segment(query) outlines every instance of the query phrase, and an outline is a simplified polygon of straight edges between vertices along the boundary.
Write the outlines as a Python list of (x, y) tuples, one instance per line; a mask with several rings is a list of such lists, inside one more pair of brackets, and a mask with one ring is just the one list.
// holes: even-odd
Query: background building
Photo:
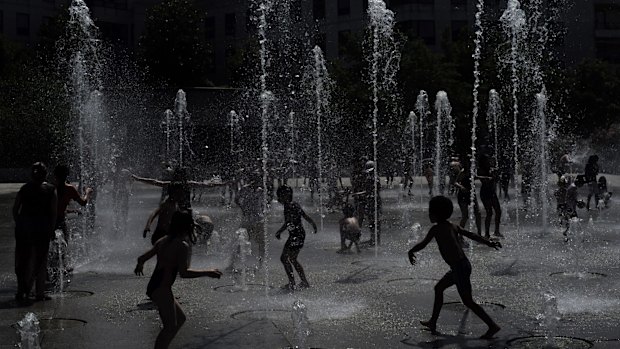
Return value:
[[(597, 58), (620, 64), (620, 0), (575, 0), (564, 12), (557, 26), (567, 28), (564, 38), (565, 60), (570, 64), (575, 64), (586, 58)], [(399, 28), (411, 36), (420, 38), (432, 49), (439, 50), (442, 40), (456, 38), (464, 27), (473, 28), (476, 0), (387, 0), (388, 5), (395, 13)], [(362, 32), (366, 24), (366, 11), (369, 0), (290, 0), (291, 11), (299, 16), (293, 20), (316, 30), (315, 43), (323, 47), (329, 59), (337, 57), (350, 33)], [(224, 82), (227, 61), (246, 40), (251, 26), (252, 12), (249, 8), (250, 0), (195, 0), (196, 4), (206, 10), (205, 32), (206, 40), (212, 45), (213, 73), (217, 82)], [(162, 0), (86, 0), (93, 17), (105, 37), (135, 49), (143, 32), (146, 10)], [(70, 0), (0, 0), (0, 33), (12, 40), (26, 44), (36, 42), (39, 28), (66, 7)], [(499, 19), (506, 0), (486, 0), (486, 12), (495, 13)], [(501, 30), (497, 27), (488, 30)]]

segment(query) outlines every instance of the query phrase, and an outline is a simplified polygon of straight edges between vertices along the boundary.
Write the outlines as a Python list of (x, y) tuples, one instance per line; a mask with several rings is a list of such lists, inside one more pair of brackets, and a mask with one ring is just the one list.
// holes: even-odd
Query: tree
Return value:
[(181, 86), (209, 84), (207, 76), (207, 70), (210, 63), (210, 51), (205, 41), (204, 24), (206, 13), (197, 8), (193, 0), (166, 0), (147, 11), (144, 34), (140, 41), (140, 54), (142, 62), (148, 67), (154, 79), (162, 79), (174, 85)]

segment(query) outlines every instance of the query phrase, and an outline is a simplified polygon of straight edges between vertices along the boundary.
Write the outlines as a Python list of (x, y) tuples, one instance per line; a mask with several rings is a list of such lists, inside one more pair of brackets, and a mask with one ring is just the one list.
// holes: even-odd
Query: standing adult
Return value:
[(485, 237), (489, 238), (489, 233), (491, 221), (494, 213), (495, 213), (495, 228), (494, 235), (498, 237), (504, 236), (500, 232), (501, 215), (502, 211), (496, 191), (496, 174), (494, 169), (492, 168), (490, 158), (487, 156), (481, 156), (479, 163), (478, 178), (482, 182), (480, 192), (480, 197), (486, 211), (485, 224)]
[(31, 166), (31, 181), (22, 186), (16, 196), (12, 212), (15, 223), (15, 237), (16, 241), (15, 258), (15, 272), (17, 277), (18, 287), (15, 298), (18, 303), (22, 304), (31, 302), (28, 296), (36, 279), (36, 300), (39, 301), (52, 299), (44, 295), (45, 287), (49, 243), (54, 237), (54, 231), (57, 214), (57, 198), (54, 186), (46, 182), (47, 168), (43, 163), (37, 162)]
[(598, 185), (597, 181), (597, 177), (599, 173), (599, 167), (598, 162), (599, 158), (596, 154), (589, 157), (589, 158), (587, 163), (585, 167), (584, 176), (589, 189), (588, 197), (587, 198), (586, 209), (590, 211), (590, 202), (593, 194), (595, 198), (595, 206), (598, 207), (599, 195)]
[[(461, 219), (458, 225), (464, 229), (467, 222), (469, 217), (469, 207), (471, 199), (471, 195), (472, 185), (471, 181), (469, 161), (463, 161), (463, 166), (456, 177), (454, 185), (457, 189), (457, 199), (461, 214)], [(481, 216), (478, 204), (478, 200), (474, 192), (474, 197), (473, 204), (475, 221), (478, 235), (481, 235)]]

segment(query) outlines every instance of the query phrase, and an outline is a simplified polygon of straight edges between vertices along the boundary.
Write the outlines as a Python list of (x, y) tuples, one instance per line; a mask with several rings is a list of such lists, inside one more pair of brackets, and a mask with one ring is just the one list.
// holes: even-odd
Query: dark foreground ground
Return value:
[[(514, 204), (508, 205), (509, 218), (504, 225), (503, 251), (495, 251), (483, 245), (471, 249), (473, 296), (503, 328), (494, 341), (477, 340), (486, 329), (483, 323), (463, 307), (455, 289), (448, 290), (439, 324), (440, 335), (433, 335), (421, 328), (417, 321), (430, 317), (433, 298), (433, 285), (448, 269), (441, 259), (433, 242), (418, 257), (418, 265), (411, 267), (406, 260), (406, 250), (430, 227), (425, 208), (428, 197), (404, 197), (399, 188), (384, 191), (383, 245), (377, 250), (365, 249), (360, 253), (336, 254), (339, 244), (337, 225), (340, 214), (325, 214), (324, 230), (315, 235), (309, 234), (299, 258), (313, 287), (289, 295), (278, 287), (287, 281), (278, 258), (285, 240), (269, 240), (267, 271), (255, 271), (251, 258), (247, 292), (234, 287), (237, 276), (227, 267), (230, 248), (224, 247), (239, 224), (239, 209), (221, 206), (217, 190), (210, 191), (194, 208), (213, 217), (220, 238), (208, 246), (202, 245), (194, 247), (193, 266), (197, 268), (218, 267), (226, 273), (222, 279), (177, 280), (174, 291), (189, 319), (173, 342), (171, 348), (285, 348), (298, 344), (291, 315), (293, 303), (298, 299), (307, 306), (310, 334), (306, 343), (311, 348), (538, 348), (545, 346), (541, 336), (549, 333), (544, 318), (544, 293), (551, 292), (557, 297), (558, 320), (552, 333), (560, 337), (556, 345), (567, 348), (620, 348), (620, 265), (619, 206), (615, 201), (608, 210), (590, 215), (582, 210), (583, 221), (571, 241), (565, 242), (558, 228), (550, 227), (546, 233), (534, 215), (540, 211), (521, 212), (520, 227), (517, 232)], [(127, 232), (120, 236), (109, 232), (110, 212), (102, 203), (101, 230), (89, 241), (88, 255), (79, 257), (71, 283), (62, 295), (53, 295), (54, 300), (19, 308), (13, 300), (15, 281), (13, 270), (13, 224), (10, 218), (10, 208), (18, 186), (6, 184), (0, 187), (0, 348), (13, 348), (20, 339), (13, 325), (28, 312), (34, 312), (41, 320), (42, 348), (150, 348), (160, 328), (159, 316), (144, 294), (148, 278), (132, 275), (136, 257), (150, 246), (150, 241), (140, 236), (149, 211), (156, 207), (160, 192), (148, 187), (135, 185), (132, 191)], [(310, 215), (319, 223), (319, 212), (307, 193), (296, 190), (296, 196)], [(269, 223), (270, 237), (282, 223), (282, 207), (273, 202)], [(421, 223), (422, 233), (412, 234), (414, 223)], [(149, 276), (155, 263), (151, 260), (144, 271)], [(454, 212), (453, 221), (458, 221), (459, 213)]]

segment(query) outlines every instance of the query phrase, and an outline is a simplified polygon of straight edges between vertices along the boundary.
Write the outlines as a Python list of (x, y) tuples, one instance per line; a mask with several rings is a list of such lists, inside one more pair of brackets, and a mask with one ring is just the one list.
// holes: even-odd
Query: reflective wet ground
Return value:
[[(204, 194), (202, 202), (194, 204), (195, 209), (213, 218), (218, 236), (211, 244), (194, 246), (192, 265), (196, 268), (218, 267), (226, 273), (221, 280), (206, 279), (178, 280), (174, 291), (189, 319), (173, 343), (172, 348), (282, 348), (296, 345), (292, 315), (293, 302), (300, 299), (307, 307), (310, 332), (307, 345), (318, 348), (506, 348), (528, 348), (552, 345), (565, 348), (615, 348), (619, 346), (620, 300), (620, 267), (619, 207), (615, 201), (608, 210), (591, 213), (581, 210), (583, 232), (571, 234), (566, 242), (557, 226), (544, 233), (535, 216), (537, 210), (521, 211), (521, 227), (516, 230), (514, 202), (503, 206), (510, 216), (509, 222), (503, 225), (503, 250), (497, 251), (477, 244), (468, 251), (473, 267), (472, 280), (474, 297), (502, 327), (495, 340), (487, 341), (477, 339), (486, 329), (483, 323), (462, 305), (455, 289), (448, 290), (438, 326), (439, 336), (422, 330), (418, 320), (429, 318), (433, 299), (433, 284), (448, 270), (433, 242), (418, 255), (418, 265), (411, 267), (405, 259), (413, 225), (420, 222), (424, 235), (430, 226), (425, 208), (428, 197), (406, 196), (397, 188), (384, 190), (383, 245), (379, 248), (339, 254), (338, 213), (325, 213), (324, 230), (316, 235), (309, 233), (299, 258), (313, 287), (292, 293), (279, 289), (287, 280), (278, 258), (285, 240), (269, 239), (267, 270), (258, 269), (255, 258), (249, 257), (247, 291), (240, 290), (239, 274), (229, 267), (232, 249), (227, 243), (239, 224), (240, 209), (220, 204), (219, 190), (214, 189)], [(160, 325), (157, 312), (144, 294), (149, 277), (137, 277), (132, 274), (136, 257), (150, 247), (150, 239), (142, 239), (142, 230), (150, 211), (157, 206), (159, 190), (135, 184), (131, 198), (128, 227), (122, 235), (110, 232), (111, 211), (103, 199), (100, 204), (102, 231), (76, 264), (73, 277), (64, 295), (53, 295), (53, 300), (20, 309), (13, 300), (15, 281), (13, 273), (13, 236), (10, 210), (16, 186), (4, 185), (0, 195), (0, 237), (2, 244), (0, 285), (0, 348), (13, 346), (18, 338), (12, 325), (32, 310), (42, 320), (43, 348), (107, 348), (112, 341), (115, 348), (151, 348)], [(555, 294), (560, 318), (550, 331), (541, 319), (545, 314), (544, 292)], [(319, 213), (308, 192), (295, 189), (295, 197), (318, 223)], [(273, 202), (268, 229), (271, 237), (282, 223), (282, 206)], [(149, 275), (155, 265), (153, 260), (146, 267), (145, 274)], [(457, 221), (461, 213), (455, 212), (452, 221)], [(369, 238), (367, 229), (361, 240)]]

